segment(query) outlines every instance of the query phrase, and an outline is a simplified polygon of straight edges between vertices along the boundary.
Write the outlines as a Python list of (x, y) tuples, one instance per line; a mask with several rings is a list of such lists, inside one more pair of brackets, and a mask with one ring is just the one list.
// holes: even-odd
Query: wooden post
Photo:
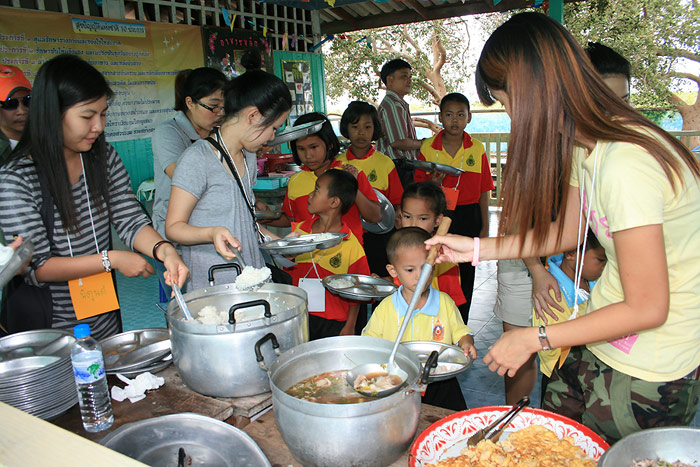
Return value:
[(548, 15), (552, 18), (558, 21), (558, 22), (563, 23), (563, 0), (549, 0), (549, 8)]

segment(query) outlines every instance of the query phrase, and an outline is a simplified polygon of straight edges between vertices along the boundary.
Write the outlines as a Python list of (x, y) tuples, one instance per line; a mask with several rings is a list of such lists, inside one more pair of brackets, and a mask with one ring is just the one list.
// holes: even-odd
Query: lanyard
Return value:
[[(88, 210), (94, 238), (96, 250), (97, 254), (100, 254), (100, 250), (96, 233), (93, 216), (91, 210), (91, 206), (86, 176), (83, 163), (82, 152), (80, 155), (81, 166), (83, 174), (84, 184), (85, 190), (88, 206)], [(72, 247), (68, 230), (66, 230), (66, 235), (68, 243), (69, 250), (71, 257), (74, 257)]]
[[(317, 269), (316, 267), (316, 263), (313, 256), (315, 250), (313, 250), (310, 254), (310, 255), (312, 266), (315, 272), (318, 279), (321, 279)], [(327, 251), (328, 250), (317, 250), (322, 252), (320, 257), (318, 258), (319, 262), (323, 257)], [(311, 271), (311, 268), (310, 267), (304, 277), (306, 279)]]
[(581, 233), (584, 204), (585, 181), (586, 171), (585, 166), (582, 170), (582, 175), (580, 183), (580, 208), (577, 239), (577, 247), (575, 271), (574, 286), (574, 292), (575, 296), (574, 303), (574, 309), (569, 319), (573, 319), (577, 316), (579, 308), (579, 294), (585, 294), (587, 299), (587, 294), (579, 288), (582, 276), (583, 260), (588, 237), (589, 225), (590, 221), (595, 190), (595, 182), (597, 174), (597, 167), (598, 145), (596, 144), (593, 155), (594, 159), (591, 187), (590, 199), (588, 201), (588, 207), (586, 215), (586, 227), (583, 240), (583, 244), (581, 247)]

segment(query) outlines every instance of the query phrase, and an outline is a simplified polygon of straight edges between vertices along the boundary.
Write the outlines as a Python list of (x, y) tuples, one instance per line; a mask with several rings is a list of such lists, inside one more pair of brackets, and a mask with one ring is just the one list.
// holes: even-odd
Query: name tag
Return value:
[(308, 312), (325, 312), (326, 302), (325, 304), (326, 292), (321, 280), (317, 278), (301, 278), (299, 281), (299, 287), (306, 291), (308, 296)]
[(80, 320), (113, 311), (119, 308), (119, 304), (117, 298), (111, 273), (107, 272), (103, 272), (97, 274), (82, 278), (72, 280), (68, 282), (70, 294), (77, 319)]

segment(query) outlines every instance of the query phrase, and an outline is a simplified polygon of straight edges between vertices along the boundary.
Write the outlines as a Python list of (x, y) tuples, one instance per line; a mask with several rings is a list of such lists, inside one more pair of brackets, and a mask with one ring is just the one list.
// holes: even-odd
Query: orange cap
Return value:
[(18, 67), (11, 65), (0, 64), (0, 100), (4, 101), (10, 97), (17, 89), (25, 89), (31, 91), (32, 87), (31, 84), (24, 74)]

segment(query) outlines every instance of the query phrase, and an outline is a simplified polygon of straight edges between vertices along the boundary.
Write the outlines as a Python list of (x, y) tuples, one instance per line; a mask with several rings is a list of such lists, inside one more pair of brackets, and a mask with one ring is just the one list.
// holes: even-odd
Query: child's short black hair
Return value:
[(385, 86), (387, 83), (387, 77), (397, 71), (408, 68), (408, 69), (412, 69), (411, 65), (406, 61), (402, 59), (392, 59), (384, 64), (381, 69), (380, 74), (381, 81)]
[(350, 173), (344, 170), (338, 169), (329, 169), (318, 178), (327, 177), (331, 179), (329, 184), (328, 193), (328, 197), (338, 197), (341, 203), (341, 214), (347, 213), (354, 203), (358, 189), (358, 183), (355, 177)]
[(596, 42), (589, 42), (586, 51), (591, 61), (596, 69), (602, 76), (611, 75), (624, 75), (629, 82), (631, 76), (631, 65), (629, 61), (619, 53), (604, 45)]
[(466, 105), (467, 111), (470, 112), (470, 105), (469, 101), (467, 97), (460, 93), (450, 93), (445, 95), (442, 99), (440, 103), (440, 111), (442, 112), (446, 103), (449, 102), (453, 102)]
[(412, 226), (399, 229), (394, 232), (389, 239), (386, 249), (387, 257), (389, 264), (393, 264), (397, 258), (397, 252), (399, 248), (410, 247), (416, 247), (425, 248), (425, 241), (432, 237), (428, 232), (421, 228)]
[(589, 227), (588, 231), (585, 251), (598, 248), (602, 246), (601, 245), (597, 238), (592, 230)]
[[(318, 112), (313, 112), (302, 115), (296, 119), (293, 126), (298, 126), (304, 124), (323, 120), (324, 122), (319, 132), (309, 136), (317, 136), (323, 141), (326, 147), (326, 160), (333, 160), (339, 152), (340, 146), (339, 142), (330, 122), (326, 116)], [(303, 165), (297, 153), (296, 140), (290, 142), (290, 146), (292, 151), (294, 162), (298, 165)]]
[(428, 204), (432, 212), (437, 216), (446, 213), (447, 208), (445, 195), (441, 188), (435, 183), (431, 181), (422, 181), (420, 182), (412, 183), (406, 187), (403, 194), (401, 203), (402, 207), (404, 202), (407, 198), (416, 198), (425, 200)]
[(378, 115), (377, 109), (369, 103), (362, 101), (353, 101), (348, 106), (341, 117), (340, 124), (340, 132), (344, 137), (349, 138), (348, 125), (357, 123), (362, 115), (369, 115), (372, 120), (374, 128), (373, 134), (371, 138), (373, 142), (380, 139), (383, 135)]

